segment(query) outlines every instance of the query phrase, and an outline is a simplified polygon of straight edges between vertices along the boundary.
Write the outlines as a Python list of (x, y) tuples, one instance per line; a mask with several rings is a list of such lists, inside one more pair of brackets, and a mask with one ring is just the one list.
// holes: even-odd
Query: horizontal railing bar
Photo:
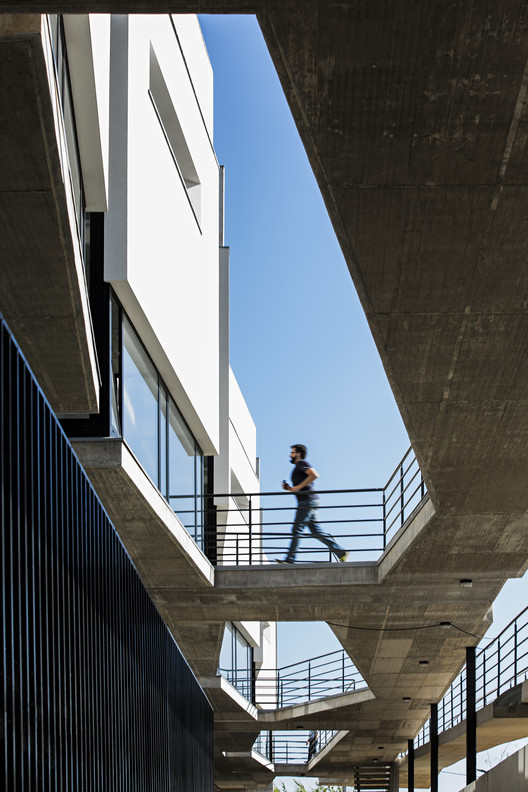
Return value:
[[(383, 504), (381, 501), (378, 503), (338, 504), (317, 504), (318, 511), (334, 509), (359, 509), (382, 508)], [(254, 515), (258, 512), (285, 511), (295, 511), (297, 507), (296, 503), (285, 506), (255, 506), (254, 504), (250, 510), (249, 507), (241, 507), (237, 506), (237, 511), (242, 514), (251, 511)], [(227, 505), (225, 509), (221, 506), (214, 506), (200, 509), (197, 514), (209, 515), (226, 513), (233, 508)], [(176, 513), (181, 514), (195, 514), (197, 510), (193, 509), (178, 509)]]
[[(394, 494), (394, 493), (399, 492), (398, 488), (402, 480), (404, 480), (415, 463), (417, 464), (415, 457), (413, 459), (405, 470), (397, 469), (399, 476), (395, 485), (391, 492), (385, 497), (388, 502)], [(419, 468), (417, 465), (417, 473), (421, 473)], [(416, 476), (416, 473), (412, 475)]]
[[(192, 498), (201, 499), (223, 497), (236, 499), (238, 497), (248, 497), (283, 496), (295, 494), (284, 490), (279, 491), (244, 493), (198, 493), (191, 495), (171, 495), (170, 499), (181, 498)], [(379, 492), (383, 492), (384, 488), (376, 488), (342, 489), (317, 490), (316, 495), (327, 494), (367, 493)]]
[[(405, 510), (405, 509), (409, 507), (409, 503), (402, 508), (396, 515), (393, 520), (386, 528), (386, 534), (388, 534), (392, 527)], [(409, 498), (409, 502), (413, 500), (412, 499), (416, 494), (419, 490), (421, 485), (419, 484), (418, 486)], [(415, 504), (418, 506), (422, 499)]]
[[(394, 504), (391, 508), (388, 513), (394, 509), (398, 504), (401, 500), (402, 495), (406, 495), (405, 494), (416, 478), (420, 473), (419, 468), (417, 471), (410, 479), (403, 489), (399, 488), (396, 495), (394, 499)], [(421, 484), (421, 480), (420, 483), (414, 492), (417, 492)], [(390, 502), (390, 496), (386, 500), (386, 504)], [(397, 483), (400, 484), (401, 480)]]
[(411, 445), (396, 467), (394, 471), (388, 480), (384, 488), (382, 489), (387, 490), (392, 480), (395, 476), (400, 475), (400, 471), (401, 467), (409, 455), (414, 451)]
[(502, 637), (503, 637), (507, 630), (515, 624), (528, 610), (528, 606), (526, 606), (515, 618), (511, 620), (505, 628), (492, 640), (488, 646), (483, 648), (477, 655), (477, 659), (479, 657), (486, 651)]

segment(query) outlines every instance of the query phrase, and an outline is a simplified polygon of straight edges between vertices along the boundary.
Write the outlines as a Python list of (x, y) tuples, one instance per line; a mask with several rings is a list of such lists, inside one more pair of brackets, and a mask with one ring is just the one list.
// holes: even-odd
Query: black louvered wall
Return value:
[(213, 792), (213, 718), (210, 705), (153, 605), (60, 426), (1, 317), (0, 375), (1, 505), (2, 536), (3, 702), (4, 706), (5, 790), (146, 791)]

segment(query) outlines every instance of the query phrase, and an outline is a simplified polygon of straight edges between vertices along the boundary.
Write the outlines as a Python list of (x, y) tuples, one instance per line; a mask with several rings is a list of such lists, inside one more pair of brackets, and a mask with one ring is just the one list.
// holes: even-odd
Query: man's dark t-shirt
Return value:
[[(295, 465), (292, 472), (291, 478), (293, 486), (296, 486), (302, 482), (308, 476), (308, 470), (313, 466), (305, 459), (300, 459)], [(311, 483), (294, 494), (295, 494), (299, 502), (309, 499), (317, 499), (318, 497), (314, 487), (314, 482)]]

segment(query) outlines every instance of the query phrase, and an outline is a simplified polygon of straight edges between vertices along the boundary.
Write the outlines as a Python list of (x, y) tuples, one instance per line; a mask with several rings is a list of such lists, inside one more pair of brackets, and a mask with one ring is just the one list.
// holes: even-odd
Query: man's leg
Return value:
[(346, 552), (341, 546), (336, 543), (334, 539), (322, 530), (318, 523), (318, 512), (317, 505), (313, 505), (309, 510), (306, 517), (306, 522), (312, 535), (328, 547), (334, 554), (340, 558), (346, 556)]
[(305, 504), (298, 503), (296, 512), (292, 528), (292, 537), (290, 546), (285, 560), (289, 563), (293, 563), (295, 559), (296, 551), (300, 540), (300, 536), (303, 530), (304, 524), (306, 523), (309, 509)]

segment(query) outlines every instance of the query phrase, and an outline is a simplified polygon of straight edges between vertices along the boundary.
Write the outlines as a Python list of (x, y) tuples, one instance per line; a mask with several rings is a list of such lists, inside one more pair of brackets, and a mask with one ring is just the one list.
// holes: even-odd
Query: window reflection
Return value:
[[(196, 518), (195, 477), (195, 440), (185, 425), (181, 416), (175, 405), (171, 402), (169, 409), (169, 440), (168, 445), (169, 467), (169, 502), (191, 535), (196, 537), (197, 522)], [(192, 497), (180, 497), (185, 493)]]
[[(169, 503), (195, 541), (203, 548), (203, 523), (204, 459), (201, 450), (178, 409), (161, 380), (155, 367), (128, 319), (123, 315), (122, 326), (122, 417), (123, 437), (143, 468)], [(112, 394), (112, 426), (120, 424), (114, 413), (119, 409), (119, 373), (117, 369)], [(118, 334), (113, 332), (113, 344), (119, 344)], [(116, 367), (114, 353), (112, 359), (112, 372)]]
[(131, 449), (146, 472), (155, 483), (158, 478), (158, 377), (155, 369), (126, 318), (125, 317), (123, 327), (123, 435)]
[(253, 649), (237, 628), (231, 623), (227, 622), (220, 654), (219, 671), (237, 690), (250, 701), (252, 697), (252, 687), (251, 683), (252, 677)]

